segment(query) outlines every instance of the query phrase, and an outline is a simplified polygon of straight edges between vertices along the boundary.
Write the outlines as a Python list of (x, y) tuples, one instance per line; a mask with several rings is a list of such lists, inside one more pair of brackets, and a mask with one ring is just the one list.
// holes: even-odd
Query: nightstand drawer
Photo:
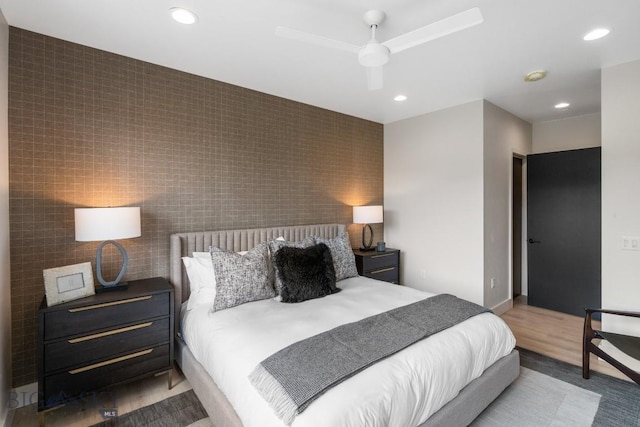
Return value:
[(379, 280), (390, 282), (397, 284), (399, 280), (399, 269), (395, 266), (390, 267), (385, 267), (370, 271), (365, 272), (364, 276)]
[(102, 361), (95, 361), (88, 365), (46, 377), (40, 410), (57, 406), (64, 403), (61, 399), (80, 395), (120, 382), (131, 380), (144, 375), (171, 369), (169, 344), (151, 348)]
[(88, 329), (87, 325), (91, 325), (96, 328), (107, 328), (151, 318), (170, 314), (170, 292), (156, 294), (146, 295), (73, 308), (53, 311), (45, 313), (45, 324), (44, 339), (48, 340), (73, 335), (86, 333)]
[(382, 253), (369, 256), (365, 258), (364, 265), (365, 272), (368, 271), (375, 270), (390, 266), (398, 266), (398, 252), (391, 252), (389, 253)]
[(131, 351), (141, 348), (149, 347), (164, 342), (169, 342), (170, 336), (169, 317), (157, 319), (120, 327), (113, 329), (90, 333), (75, 337), (66, 338), (58, 341), (46, 343), (44, 354), (44, 371), (47, 373), (98, 359), (108, 358), (113, 355)]

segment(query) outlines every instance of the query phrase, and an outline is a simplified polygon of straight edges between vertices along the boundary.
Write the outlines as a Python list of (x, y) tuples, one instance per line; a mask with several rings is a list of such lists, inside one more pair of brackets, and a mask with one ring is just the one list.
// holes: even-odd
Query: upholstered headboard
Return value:
[(190, 292), (188, 279), (181, 257), (186, 256), (191, 256), (193, 252), (199, 252), (208, 251), (212, 245), (223, 249), (237, 251), (246, 251), (263, 242), (275, 239), (281, 236), (290, 241), (298, 241), (313, 235), (325, 238), (332, 238), (347, 230), (343, 224), (320, 224), (318, 225), (286, 226), (269, 228), (190, 232), (171, 234), (170, 239), (170, 281), (174, 287), (174, 294), (176, 314), (178, 320), (181, 304), (188, 299)]

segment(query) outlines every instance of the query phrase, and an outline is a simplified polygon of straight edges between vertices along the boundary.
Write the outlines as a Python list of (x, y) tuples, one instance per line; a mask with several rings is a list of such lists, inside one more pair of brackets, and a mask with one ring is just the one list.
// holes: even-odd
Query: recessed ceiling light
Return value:
[(583, 40), (587, 41), (591, 41), (599, 39), (606, 36), (610, 33), (610, 30), (606, 28), (597, 28), (587, 33), (583, 38)]
[(407, 96), (401, 94), (394, 97), (394, 101), (401, 102), (406, 100), (407, 98)]
[(180, 23), (189, 25), (197, 22), (197, 16), (192, 12), (186, 9), (178, 7), (174, 7), (170, 9), (172, 18)]
[(569, 107), (571, 105), (567, 102), (561, 102), (555, 105), (556, 110), (557, 109), (565, 109)]
[(527, 82), (535, 82), (541, 80), (546, 77), (547, 73), (545, 70), (536, 70), (530, 72), (524, 77), (524, 81)]

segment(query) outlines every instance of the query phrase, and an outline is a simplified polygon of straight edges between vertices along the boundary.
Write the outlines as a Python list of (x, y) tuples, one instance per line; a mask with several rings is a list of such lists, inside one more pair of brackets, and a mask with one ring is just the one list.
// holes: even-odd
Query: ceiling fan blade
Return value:
[(358, 53), (361, 47), (340, 41), (309, 33), (284, 27), (278, 26), (276, 29), (276, 35), (282, 37), (300, 41), (321, 46), (345, 51), (353, 53)]
[(457, 14), (417, 29), (402, 35), (386, 41), (382, 44), (388, 48), (392, 54), (399, 52), (424, 43), (479, 24), (483, 22), (483, 18), (479, 8), (473, 8)]
[(367, 84), (369, 90), (378, 90), (383, 88), (383, 69), (382, 65), (377, 67), (366, 67), (367, 77)]

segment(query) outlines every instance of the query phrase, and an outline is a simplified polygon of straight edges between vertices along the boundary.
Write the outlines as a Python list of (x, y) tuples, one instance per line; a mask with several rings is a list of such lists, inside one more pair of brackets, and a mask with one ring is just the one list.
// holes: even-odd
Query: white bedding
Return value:
[[(337, 282), (342, 292), (322, 298), (295, 304), (284, 304), (273, 299), (253, 302), (213, 313), (205, 305), (182, 311), (182, 335), (195, 357), (203, 366), (229, 400), (245, 426), (283, 426), (282, 422), (249, 382), (248, 376), (259, 362), (287, 345), (332, 328), (423, 299), (433, 295), (418, 290), (360, 277)], [(501, 318), (486, 312), (417, 343), (369, 368), (326, 392), (294, 420), (293, 426), (417, 426), (457, 395), (464, 386), (477, 377), (490, 365), (513, 350), (516, 339)]]

